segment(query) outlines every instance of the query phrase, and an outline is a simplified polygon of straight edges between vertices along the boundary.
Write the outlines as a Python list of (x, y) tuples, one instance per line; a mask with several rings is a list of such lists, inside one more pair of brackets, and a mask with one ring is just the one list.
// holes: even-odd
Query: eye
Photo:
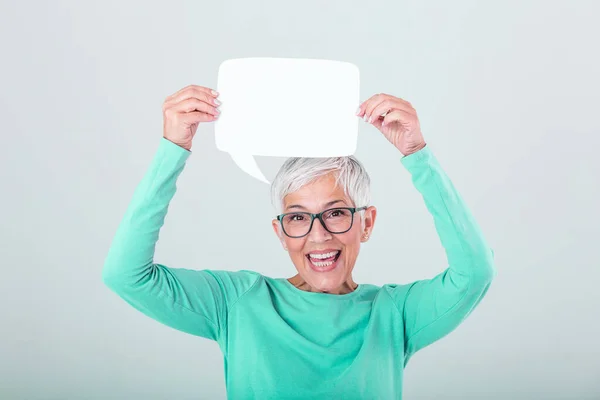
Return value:
[(291, 214), (286, 216), (286, 219), (291, 222), (294, 221), (299, 221), (303, 220), (304, 216), (301, 214)]
[(348, 211), (344, 209), (336, 209), (329, 211), (327, 214), (327, 218), (336, 218), (343, 217), (347, 215)]

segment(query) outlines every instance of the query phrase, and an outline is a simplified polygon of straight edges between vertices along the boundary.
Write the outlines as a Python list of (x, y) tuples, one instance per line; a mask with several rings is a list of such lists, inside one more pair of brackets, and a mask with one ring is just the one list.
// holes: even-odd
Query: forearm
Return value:
[(183, 169), (190, 152), (163, 138), (148, 170), (136, 189), (124, 216), (118, 228), (105, 261), (103, 272), (103, 280), (112, 286), (117, 285), (131, 285), (143, 282), (150, 278), (151, 274), (156, 243), (159, 237), (159, 232), (164, 223), (169, 204), (176, 191), (176, 181)]
[(448, 267), (433, 278), (420, 280), (408, 285), (398, 286), (390, 292), (402, 314), (405, 327), (405, 349), (408, 360), (411, 354), (445, 336), (458, 326), (474, 309), (480, 302), (486, 293), (495, 274), (492, 252), (471, 212), (433, 155), (429, 148), (425, 148), (401, 160), (411, 174), (413, 183), (424, 199), (427, 208), (433, 217), (436, 229), (448, 259)]
[(464, 201), (442, 168), (428, 146), (421, 150), (402, 159), (402, 162), (409, 171), (415, 188), (421, 193), (427, 208), (433, 218), (436, 229), (447, 256), (450, 272), (472, 279), (479, 279), (486, 281), (492, 278), (495, 273), (493, 261), (493, 253), (485, 239), (481, 229)]
[(228, 302), (233, 302), (253, 284), (257, 281), (257, 275), (249, 273), (174, 268), (154, 261), (155, 247), (168, 210), (169, 204), (176, 192), (176, 183), (191, 152), (163, 138), (148, 171), (139, 184), (118, 228), (104, 265), (103, 282), (129, 304), (146, 315), (166, 325), (185, 332), (214, 340), (220, 340), (226, 328)]

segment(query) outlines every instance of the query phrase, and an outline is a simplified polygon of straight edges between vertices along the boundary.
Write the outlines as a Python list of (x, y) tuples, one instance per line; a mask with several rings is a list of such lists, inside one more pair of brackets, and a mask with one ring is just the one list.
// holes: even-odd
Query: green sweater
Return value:
[(176, 182), (192, 153), (161, 137), (160, 145), (148, 170), (136, 189), (109, 251), (103, 270), (103, 282), (129, 304), (149, 317), (175, 329), (216, 341), (224, 356), (225, 380), (229, 399), (402, 399), (403, 371), (409, 358), (417, 351), (450, 333), (469, 315), (482, 299), (496, 273), (492, 253), (473, 217), (428, 147), (400, 159), (410, 174), (414, 185), (421, 194), (430, 213), (447, 256), (449, 267), (435, 277), (406, 284), (388, 284), (381, 287), (369, 284), (360, 284), (354, 292), (342, 295), (308, 292), (297, 289), (284, 278), (272, 278), (250, 271), (197, 270), (176, 268), (154, 262), (154, 251), (170, 203), (177, 189)]

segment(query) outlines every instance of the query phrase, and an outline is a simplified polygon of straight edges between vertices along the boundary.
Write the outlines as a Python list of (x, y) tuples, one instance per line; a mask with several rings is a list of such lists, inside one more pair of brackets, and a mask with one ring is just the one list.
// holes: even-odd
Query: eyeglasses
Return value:
[(333, 234), (339, 234), (347, 232), (352, 228), (354, 213), (368, 208), (366, 206), (357, 208), (349, 207), (341, 207), (328, 209), (316, 214), (305, 212), (294, 212), (286, 213), (276, 216), (280, 223), (284, 232), (288, 237), (295, 238), (305, 237), (311, 230), (315, 219), (319, 219), (323, 227), (329, 232)]

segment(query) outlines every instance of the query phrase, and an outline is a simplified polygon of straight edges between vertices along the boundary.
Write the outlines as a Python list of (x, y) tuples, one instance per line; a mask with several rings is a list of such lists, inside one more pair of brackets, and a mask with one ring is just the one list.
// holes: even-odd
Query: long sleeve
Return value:
[(413, 185), (420, 192), (428, 210), (433, 217), (436, 230), (446, 253), (448, 264), (447, 269), (431, 279), (420, 280), (408, 285), (391, 286), (389, 291), (404, 319), (406, 363), (414, 353), (450, 333), (466, 318), (481, 301), (496, 274), (493, 258), (493, 254), (472, 214), (433, 154), (430, 147), (426, 147), (400, 160), (411, 175)]
[(257, 274), (245, 271), (234, 272), (172, 268), (154, 262), (155, 247), (171, 201), (177, 189), (176, 183), (191, 153), (162, 137), (157, 151), (148, 170), (134, 192), (133, 197), (119, 226), (105, 260), (102, 277), (104, 283), (129, 304), (146, 315), (170, 327), (192, 334), (218, 341), (225, 335), (228, 308), (257, 280)]

